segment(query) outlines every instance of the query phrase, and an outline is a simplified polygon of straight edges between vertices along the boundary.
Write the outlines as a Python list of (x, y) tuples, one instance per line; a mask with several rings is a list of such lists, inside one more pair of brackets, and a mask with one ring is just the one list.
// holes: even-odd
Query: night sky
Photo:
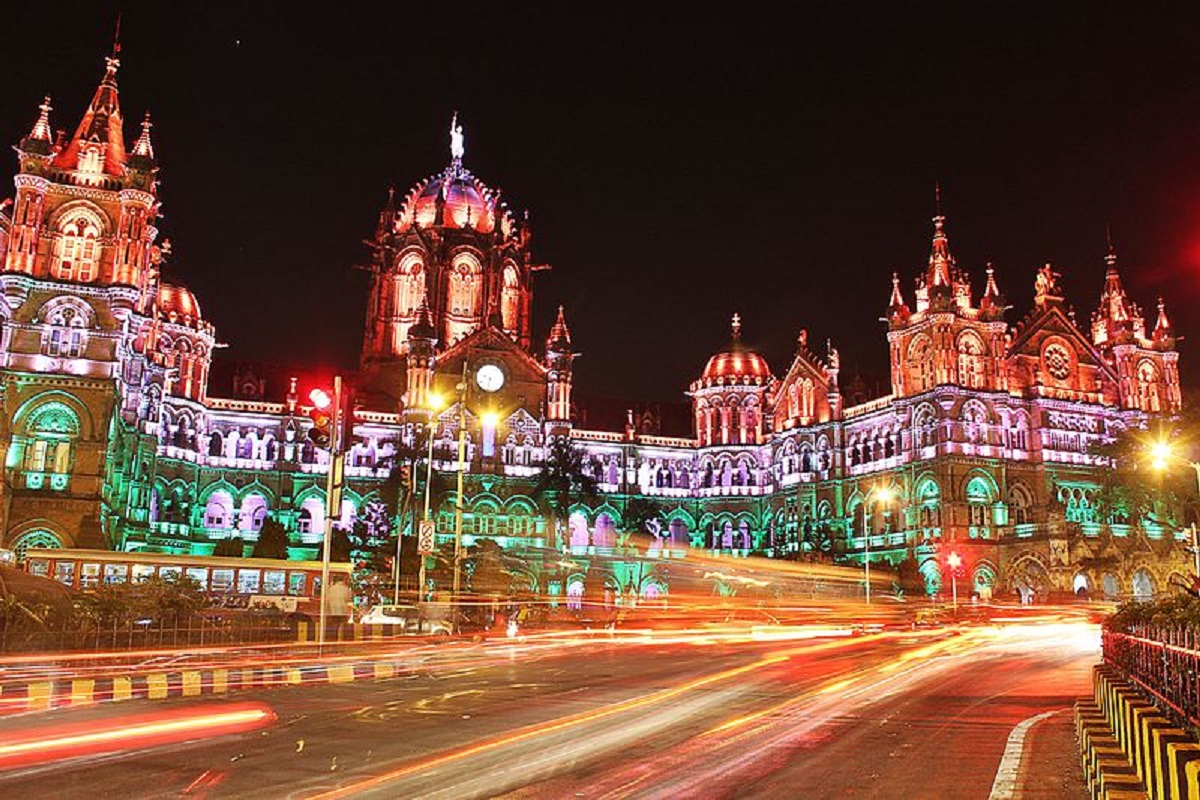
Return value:
[[(912, 279), (927, 261), (936, 181), (940, 181), (952, 250), (982, 290), (984, 263), (992, 260), (1016, 321), (1030, 307), (1035, 267), (1052, 260), (1083, 323), (1091, 317), (1103, 282), (1106, 223), (1111, 227), (1127, 287), (1154, 324), (1154, 298), (1164, 293), (1179, 331), (1200, 335), (1190, 315), (1200, 290), (1200, 18), (1191, 12), (971, 4), (969, 12), (931, 5), (792, 7), (784, 18), (772, 6), (621, 4), (394, 3), (338, 12), (296, 4), (123, 4), (120, 86), (128, 141), (150, 108), (165, 216), (160, 227), (176, 253), (167, 273), (194, 289), (232, 359), (355, 366), (366, 294), (365, 247), (390, 184), (400, 193), (448, 163), (447, 124), (455, 108), (466, 130), (466, 166), (519, 209), (529, 208), (537, 257), (555, 268), (536, 279), (536, 340), (543, 340), (558, 303), (565, 305), (580, 358), (576, 373), (580, 390), (637, 399), (678, 400), (710, 354), (727, 340), (729, 315), (741, 312), (746, 337), (782, 375), (801, 326), (815, 343), (833, 337), (847, 373), (887, 374), (882, 323), (893, 270), (899, 270), (911, 305)], [(30, 3), (7, 11), (0, 137), (13, 144), (30, 129), (43, 93), (53, 94), (52, 125), (73, 130), (101, 76), (117, 8), (92, 4), (56, 14)], [(1184, 380), (1196, 380), (1192, 344), (1184, 343)]]

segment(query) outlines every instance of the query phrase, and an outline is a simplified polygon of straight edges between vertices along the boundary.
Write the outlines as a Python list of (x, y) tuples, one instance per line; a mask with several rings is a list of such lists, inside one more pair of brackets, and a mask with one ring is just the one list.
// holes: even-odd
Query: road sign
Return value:
[(424, 520), (419, 523), (419, 528), (418, 549), (420, 554), (425, 555), (431, 554), (435, 549), (434, 545), (435, 539), (434, 535), (435, 525), (433, 520)]

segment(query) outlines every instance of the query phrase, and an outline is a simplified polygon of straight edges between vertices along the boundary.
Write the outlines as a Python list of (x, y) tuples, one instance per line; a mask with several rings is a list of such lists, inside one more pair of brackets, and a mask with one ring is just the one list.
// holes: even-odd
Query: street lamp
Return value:
[[(1198, 492), (1200, 492), (1200, 462), (1193, 461), (1175, 452), (1172, 444), (1164, 440), (1159, 440), (1152, 443), (1149, 448), (1150, 462), (1152, 468), (1164, 473), (1174, 463), (1185, 463), (1192, 468), (1196, 475)], [(1191, 526), (1192, 541), (1191, 550), (1193, 555), (1194, 579), (1200, 581), (1200, 534), (1194, 522)]]
[(947, 563), (950, 569), (952, 584), (952, 598), (953, 608), (957, 611), (957, 572), (962, 563), (962, 557), (956, 552), (950, 552), (947, 558)]
[[(865, 582), (865, 598), (867, 606), (871, 604), (870, 567), (870, 540), (871, 536), (869, 512), (870, 507), (864, 504), (864, 524), (865, 550), (864, 562)], [(877, 500), (887, 505), (892, 501), (894, 495), (891, 489), (885, 486), (875, 488), (874, 494)]]
[[(429, 419), (426, 426), (427, 430), (428, 449), (427, 458), (427, 472), (425, 484), (422, 526), (427, 528), (432, 525), (430, 514), (431, 489), (433, 466), (433, 447), (436, 429), (436, 415), (444, 406), (444, 398), (436, 393), (430, 393), (427, 398), (428, 404)], [(418, 556), (420, 560), (418, 583), (418, 603), (423, 603), (425, 598), (426, 572), (426, 553), (420, 552), (422, 548), (418, 547)], [(397, 565), (400, 559), (400, 540), (398, 536), (397, 551)], [(397, 572), (397, 602), (398, 602), (399, 572)], [(420, 543), (420, 535), (417, 542)]]

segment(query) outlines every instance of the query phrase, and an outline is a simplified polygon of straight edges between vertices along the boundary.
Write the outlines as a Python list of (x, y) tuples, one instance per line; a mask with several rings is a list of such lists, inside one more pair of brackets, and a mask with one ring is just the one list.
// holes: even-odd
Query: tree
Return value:
[(506, 565), (506, 558), (502, 548), (492, 539), (481, 539), (470, 551), (465, 568), (469, 573), (469, 585), (472, 591), (484, 595), (510, 596), (514, 576)]
[(646, 498), (638, 496), (633, 496), (626, 501), (623, 515), (624, 531), (623, 544), (644, 550), (656, 543), (658, 531), (654, 529), (653, 523), (658, 521), (661, 513), (657, 504)]
[(915, 557), (911, 553), (896, 565), (897, 587), (905, 597), (920, 598), (926, 596), (926, 584), (924, 576)]
[[(582, 450), (573, 444), (567, 436), (551, 438), (546, 461), (533, 492), (534, 496), (546, 501), (550, 505), (556, 531), (566, 529), (570, 510), (577, 502), (594, 500), (598, 495), (598, 483), (585, 469), (584, 456)], [(554, 539), (551, 544), (557, 548), (562, 543)]]
[[(332, 529), (330, 537), (330, 562), (351, 562), (353, 547), (349, 533), (345, 528), (335, 525)], [(323, 554), (323, 543), (318, 549), (319, 553)]]
[(264, 521), (257, 541), (254, 545), (251, 555), (255, 558), (288, 559), (289, 555), (288, 551), (289, 539), (287, 532), (283, 525), (275, 519), (269, 518)]
[(213, 552), (213, 556), (224, 557), (244, 557), (244, 544), (242, 538), (235, 536), (218, 541)]
[[(1156, 418), (1150, 430), (1134, 429), (1123, 431), (1110, 442), (1092, 448), (1092, 453), (1109, 459), (1109, 469), (1102, 471), (1100, 488), (1097, 497), (1097, 512), (1100, 520), (1138, 523), (1147, 520), (1166, 526), (1179, 526), (1185, 523), (1185, 510), (1195, 508), (1198, 501), (1196, 476), (1185, 460), (1194, 455), (1187, 452), (1185, 444), (1200, 427), (1188, 417)], [(1157, 442), (1171, 442), (1179, 458), (1167, 462), (1164, 469), (1154, 469), (1151, 448)]]

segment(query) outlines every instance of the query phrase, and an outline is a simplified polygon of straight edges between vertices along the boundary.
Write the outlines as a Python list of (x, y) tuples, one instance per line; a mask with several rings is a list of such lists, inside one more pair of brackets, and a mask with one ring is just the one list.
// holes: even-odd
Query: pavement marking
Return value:
[(1017, 724), (1010, 733), (988, 800), (1011, 800), (1017, 795), (1019, 772), (1023, 753), (1025, 738), (1029, 730), (1039, 722), (1066, 709), (1059, 709), (1032, 716)]

